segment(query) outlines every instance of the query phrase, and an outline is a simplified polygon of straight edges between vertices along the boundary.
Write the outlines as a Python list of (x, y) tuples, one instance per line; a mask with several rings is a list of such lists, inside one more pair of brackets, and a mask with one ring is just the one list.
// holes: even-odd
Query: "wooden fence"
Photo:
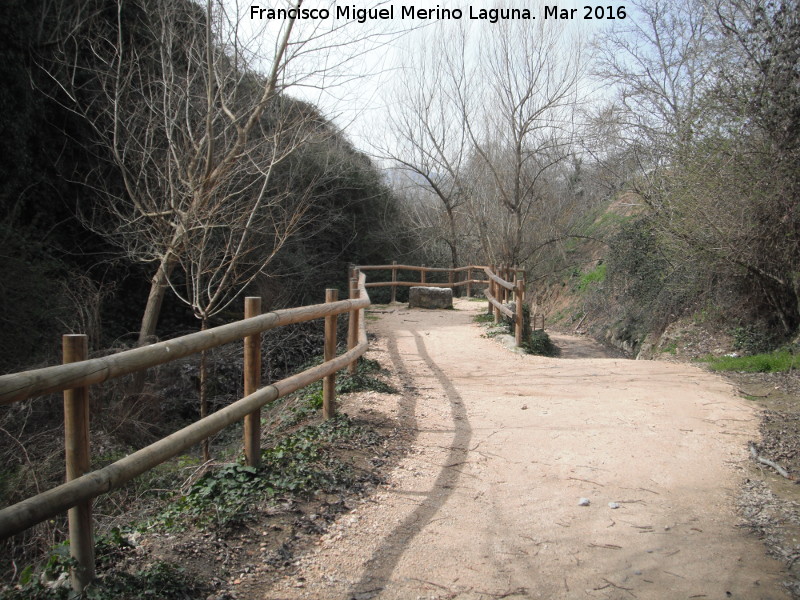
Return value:
[[(524, 324), (525, 270), (505, 266), (497, 267), (493, 265), (484, 269), (489, 281), (489, 289), (484, 292), (489, 304), (489, 308), (493, 313), (496, 324), (500, 319), (500, 313), (511, 319), (514, 324), (515, 342), (517, 346), (521, 346), (523, 341)], [(514, 311), (507, 305), (512, 301), (514, 302)]]
[[(390, 265), (373, 265), (356, 267), (362, 271), (391, 270), (391, 281), (373, 282), (366, 284), (367, 288), (384, 287), (391, 287), (391, 302), (396, 302), (396, 287), (401, 286), (422, 286), (455, 288), (466, 285), (466, 295), (471, 298), (473, 286), (480, 283), (489, 287), (483, 292), (489, 303), (488, 309), (494, 316), (496, 323), (500, 320), (500, 313), (510, 318), (514, 324), (515, 342), (517, 346), (521, 346), (524, 327), (523, 309), (525, 294), (524, 270), (510, 267), (480, 266), (473, 265), (459, 268), (434, 268), (422, 266), (399, 265), (395, 262)], [(420, 281), (398, 281), (398, 272), (403, 270), (420, 273)], [(448, 283), (429, 283), (426, 276), (430, 273), (448, 273)], [(486, 279), (474, 279), (473, 275), (484, 272)], [(515, 310), (511, 310), (507, 305), (512, 299), (515, 303)], [(458, 273), (466, 273), (466, 277), (462, 280), (457, 279)]]
[[(497, 321), (501, 312), (515, 321), (517, 344), (521, 344), (524, 272), (494, 267), (470, 266), (453, 269), (391, 264), (351, 268), (349, 300), (337, 300), (337, 290), (326, 290), (326, 303), (261, 313), (260, 297), (245, 298), (244, 320), (109, 356), (89, 359), (86, 335), (63, 335), (63, 365), (0, 376), (0, 406), (47, 394), (64, 392), (66, 483), (0, 510), (0, 539), (4, 539), (66, 511), (68, 516), (71, 555), (77, 560), (71, 574), (73, 588), (81, 592), (94, 578), (94, 550), (91, 502), (98, 496), (111, 491), (239, 421), (244, 421), (244, 455), (248, 465), (257, 467), (260, 457), (260, 409), (269, 403), (322, 379), (323, 383), (323, 416), (328, 419), (335, 414), (335, 373), (346, 367), (353, 373), (358, 358), (368, 349), (363, 310), (372, 304), (366, 288), (392, 287), (391, 298), (396, 301), (396, 287), (421, 285), (451, 287), (466, 286), (467, 297), (472, 295), (473, 285), (488, 285), (484, 293)], [(89, 407), (89, 386), (170, 362), (239, 340), (244, 340), (244, 397), (237, 401), (101, 469), (90, 472)], [(325, 318), (324, 363), (267, 386), (261, 388), (261, 334), (275, 327)], [(336, 332), (337, 316), (349, 313), (346, 353), (336, 356)], [(364, 271), (391, 270), (391, 281), (367, 283)], [(420, 282), (398, 281), (398, 273), (401, 269), (420, 273)], [(448, 272), (448, 283), (427, 283), (427, 274)], [(506, 305), (513, 292), (517, 310), (513, 313)], [(473, 278), (484, 273), (487, 279)]]
[[(346, 367), (353, 371), (357, 360), (368, 348), (363, 311), (371, 302), (367, 292), (365, 274), (353, 270), (350, 282), (350, 299), (338, 301), (335, 290), (326, 290), (326, 303), (260, 314), (260, 298), (245, 298), (245, 320), (101, 358), (87, 359), (87, 338), (83, 335), (66, 335), (63, 339), (63, 365), (0, 376), (0, 405), (56, 392), (64, 391), (66, 483), (0, 510), (0, 539), (4, 539), (66, 511), (68, 515), (71, 554), (77, 561), (71, 575), (73, 588), (80, 592), (93, 580), (95, 567), (91, 503), (97, 496), (118, 488), (128, 481), (188, 449), (238, 421), (244, 421), (244, 447), (247, 464), (256, 467), (260, 458), (260, 409), (269, 403), (319, 380), (323, 379), (323, 414), (327, 419), (335, 414), (335, 373)], [(244, 343), (244, 397), (212, 414), (101, 469), (89, 473), (89, 386), (243, 339)], [(260, 387), (261, 355), (261, 333), (276, 327), (325, 318), (324, 363), (265, 387)], [(336, 316), (349, 312), (348, 350), (336, 358)]]
[[(397, 264), (395, 260), (391, 265), (369, 265), (356, 267), (362, 271), (370, 271), (387, 270), (391, 271), (391, 281), (379, 281), (366, 284), (366, 288), (391, 287), (391, 302), (395, 302), (397, 287), (411, 287), (418, 286), (458, 288), (465, 285), (467, 298), (472, 296), (473, 286), (489, 284), (487, 279), (474, 279), (473, 275), (484, 272), (485, 266), (468, 266), (456, 268), (440, 268)], [(404, 271), (419, 272), (419, 281), (404, 281), (398, 280), (398, 272)], [(427, 282), (427, 275), (432, 273), (448, 273), (448, 283)], [(463, 279), (459, 278), (459, 273), (467, 273)]]

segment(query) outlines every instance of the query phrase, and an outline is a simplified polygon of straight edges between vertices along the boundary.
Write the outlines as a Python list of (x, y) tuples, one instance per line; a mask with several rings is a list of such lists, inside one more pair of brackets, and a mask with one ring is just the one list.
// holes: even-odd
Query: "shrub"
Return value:
[(531, 334), (523, 343), (523, 348), (527, 353), (532, 354), (551, 357), (555, 357), (560, 355), (560, 350), (552, 341), (548, 334), (542, 330), (534, 330)]

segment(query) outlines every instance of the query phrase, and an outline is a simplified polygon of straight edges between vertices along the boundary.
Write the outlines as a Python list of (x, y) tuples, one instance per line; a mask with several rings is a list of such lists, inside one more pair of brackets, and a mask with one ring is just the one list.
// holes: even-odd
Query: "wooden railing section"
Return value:
[[(525, 294), (525, 270), (510, 267), (480, 266), (473, 265), (456, 268), (435, 268), (422, 266), (400, 265), (395, 262), (390, 265), (373, 265), (356, 267), (362, 271), (391, 270), (391, 281), (372, 282), (365, 285), (369, 288), (391, 287), (391, 302), (396, 302), (396, 287), (401, 286), (412, 287), (416, 286), (447, 287), (454, 289), (465, 285), (467, 298), (472, 296), (472, 286), (480, 284), (489, 286), (483, 292), (489, 303), (488, 309), (494, 314), (495, 322), (499, 321), (501, 313), (511, 319), (514, 324), (515, 344), (519, 347), (523, 343), (524, 321), (523, 309)], [(419, 281), (398, 281), (398, 271), (420, 272)], [(448, 283), (429, 283), (426, 276), (430, 273), (448, 273)], [(472, 276), (481, 273), (486, 274), (486, 279), (476, 279)], [(507, 305), (511, 300), (515, 300), (515, 311), (511, 310)], [(458, 273), (466, 273), (466, 277), (462, 280), (457, 279)]]
[[(524, 324), (525, 270), (509, 267), (497, 267), (493, 266), (484, 269), (489, 281), (489, 289), (484, 292), (494, 316), (495, 322), (499, 321), (501, 313), (512, 320), (514, 324), (515, 342), (517, 346), (521, 346), (523, 341)], [(513, 299), (515, 306), (515, 311), (511, 310), (507, 305)]]
[[(366, 288), (391, 287), (391, 302), (395, 302), (397, 287), (412, 287), (417, 286), (440, 287), (448, 287), (454, 289), (462, 286), (466, 286), (466, 296), (471, 298), (474, 285), (488, 284), (488, 280), (472, 278), (474, 274), (484, 273), (485, 267), (473, 265), (455, 268), (441, 268), (398, 264), (394, 261), (391, 265), (364, 265), (356, 267), (362, 271), (373, 271), (386, 270), (391, 271), (391, 281), (377, 281), (366, 284)], [(398, 274), (401, 271), (419, 272), (419, 281), (404, 281), (398, 280)], [(448, 283), (427, 282), (427, 275), (433, 273), (448, 273)], [(463, 280), (458, 277), (460, 273), (467, 273)]]
[[(357, 359), (368, 349), (363, 310), (371, 304), (363, 272), (351, 271), (349, 300), (336, 300), (336, 290), (326, 290), (326, 303), (260, 314), (260, 298), (245, 298), (245, 319), (208, 330), (99, 358), (87, 359), (87, 338), (83, 335), (66, 335), (63, 339), (65, 364), (0, 376), (0, 404), (9, 404), (37, 396), (63, 391), (65, 412), (66, 483), (0, 510), (0, 539), (4, 539), (66, 511), (68, 516), (71, 553), (77, 564), (71, 574), (73, 589), (81, 592), (94, 578), (94, 548), (91, 511), (93, 499), (120, 486), (237, 422), (244, 420), (244, 448), (247, 465), (256, 466), (260, 458), (260, 409), (269, 403), (323, 378), (323, 415), (330, 418), (335, 412), (335, 373), (346, 367), (354, 371)], [(89, 473), (89, 386), (169, 362), (242, 339), (244, 343), (244, 397), (224, 408), (101, 469)], [(325, 318), (324, 363), (265, 387), (260, 387), (261, 352), (261, 333), (277, 327)], [(349, 313), (348, 350), (336, 358), (336, 318), (342, 313)]]

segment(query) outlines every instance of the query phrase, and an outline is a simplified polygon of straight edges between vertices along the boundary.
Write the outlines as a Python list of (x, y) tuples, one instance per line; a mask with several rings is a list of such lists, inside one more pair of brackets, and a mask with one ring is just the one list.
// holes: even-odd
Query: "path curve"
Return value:
[[(721, 378), (684, 364), (618, 359), (550, 359), (516, 354), (484, 336), (472, 318), (484, 305), (461, 300), (454, 311), (411, 310), (396, 305), (376, 313), (368, 328), (378, 336), (370, 355), (395, 370), (403, 394), (370, 401), (369, 395), (347, 409), (387, 412), (414, 430), (413, 445), (382, 490), (337, 522), (297, 564), (298, 571), (252, 597), (256, 598), (395, 599), (585, 598), (614, 599), (715, 598), (768, 599), (789, 598), (781, 586), (782, 566), (766, 556), (763, 544), (741, 528), (734, 507), (738, 487), (748, 468), (745, 442), (757, 437), (757, 417)], [(578, 506), (581, 498), (589, 499), (589, 506)]]

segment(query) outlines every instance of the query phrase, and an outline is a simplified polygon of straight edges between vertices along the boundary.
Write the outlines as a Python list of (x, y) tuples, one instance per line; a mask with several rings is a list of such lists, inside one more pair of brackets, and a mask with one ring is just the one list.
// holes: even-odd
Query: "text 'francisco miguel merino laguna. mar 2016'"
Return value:
[[(407, 5), (365, 8), (354, 5), (335, 5), (331, 8), (302, 7), (298, 8), (269, 8), (256, 5), (250, 5), (250, 19), (267, 20), (321, 20), (334, 19), (362, 23), (379, 20), (437, 20), (442, 21), (467, 19), (495, 23), (506, 20), (535, 20), (538, 16), (528, 8), (483, 8), (468, 6), (464, 8), (422, 7)], [(586, 5), (579, 8), (561, 8), (557, 5), (544, 5), (538, 17), (547, 20), (621, 20), (627, 17), (626, 7), (622, 5)]]

